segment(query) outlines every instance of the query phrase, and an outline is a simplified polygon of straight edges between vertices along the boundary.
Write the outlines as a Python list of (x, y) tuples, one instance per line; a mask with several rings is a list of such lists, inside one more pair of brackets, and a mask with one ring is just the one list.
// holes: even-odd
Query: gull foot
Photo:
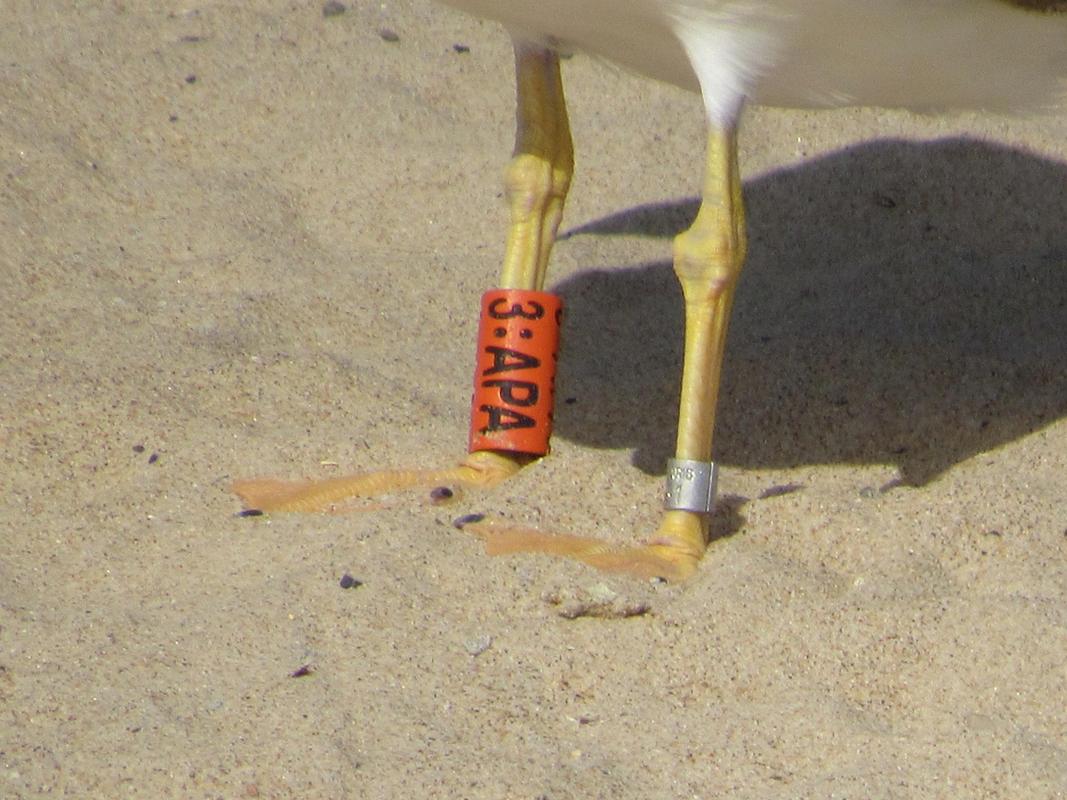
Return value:
[(231, 484), (231, 491), (241, 499), (246, 509), (267, 512), (340, 513), (353, 509), (353, 502), (411, 488), (430, 488), (451, 484), (473, 487), (491, 487), (516, 474), (528, 462), (489, 451), (479, 451), (469, 455), (465, 461), (455, 467), (433, 470), (385, 470), (318, 480), (291, 481), (268, 478), (241, 479)]
[(523, 553), (538, 553), (574, 559), (607, 573), (622, 574), (644, 579), (661, 579), (672, 582), (682, 582), (693, 575), (705, 549), (705, 522), (689, 512), (668, 512), (657, 534), (647, 544), (636, 546), (615, 545), (596, 538), (546, 532), (497, 519), (475, 515), (457, 520), (456, 526), (483, 539), (487, 555), (496, 556)]

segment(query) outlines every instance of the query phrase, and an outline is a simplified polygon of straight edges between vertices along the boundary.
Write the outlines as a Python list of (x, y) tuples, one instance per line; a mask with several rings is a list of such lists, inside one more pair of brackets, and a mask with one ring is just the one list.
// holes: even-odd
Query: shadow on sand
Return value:
[[(807, 464), (882, 463), (898, 465), (904, 482), (919, 486), (962, 460), (1047, 426), (1067, 410), (1067, 166), (1012, 149), (969, 140), (956, 139), (922, 144), (891, 140), (868, 143), (745, 183), (751, 253), (735, 301), (717, 426), (716, 457), (721, 463), (751, 468), (788, 468)], [(681, 357), (682, 303), (670, 263), (659, 263), (585, 271), (554, 287), (567, 304), (556, 419), (557, 434), (599, 448), (633, 448), (636, 467), (660, 474), (673, 446)], [(660, 237), (669, 253), (669, 238), (686, 227), (696, 212), (695, 199), (631, 209), (569, 231), (566, 236), (629, 235)]]

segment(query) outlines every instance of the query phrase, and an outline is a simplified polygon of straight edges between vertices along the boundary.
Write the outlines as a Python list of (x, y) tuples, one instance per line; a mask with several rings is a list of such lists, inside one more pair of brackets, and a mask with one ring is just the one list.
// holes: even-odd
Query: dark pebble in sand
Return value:
[(462, 529), (465, 525), (482, 521), (486, 515), (474, 513), (461, 516), (453, 520), (453, 525), (458, 529)]
[(346, 573), (340, 578), (339, 584), (342, 589), (348, 589), (361, 586), (363, 582)]

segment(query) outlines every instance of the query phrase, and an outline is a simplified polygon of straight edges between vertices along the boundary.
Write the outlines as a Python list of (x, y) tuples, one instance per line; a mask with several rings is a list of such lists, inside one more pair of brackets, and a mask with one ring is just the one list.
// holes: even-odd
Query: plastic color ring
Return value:
[(701, 513), (709, 513), (713, 510), (716, 492), (718, 467), (715, 463), (683, 459), (670, 459), (667, 464), (666, 489), (664, 507), (669, 510), (683, 510)]
[(543, 291), (495, 289), (485, 293), (482, 298), (471, 414), (469, 451), (488, 450), (543, 455), (549, 450), (554, 404), (554, 389), (563, 301), (557, 296)]

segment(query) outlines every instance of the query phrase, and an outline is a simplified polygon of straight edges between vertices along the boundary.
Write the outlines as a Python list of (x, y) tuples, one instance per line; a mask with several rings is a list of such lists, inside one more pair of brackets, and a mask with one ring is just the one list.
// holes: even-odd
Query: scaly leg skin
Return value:
[[(511, 216), (499, 288), (543, 290), (551, 250), (562, 216), (566, 196), (573, 171), (573, 151), (557, 53), (516, 40), (517, 127), (515, 151), (506, 173), (506, 194)], [(472, 453), (458, 466), (437, 470), (391, 470), (315, 481), (289, 482), (266, 478), (235, 481), (232, 488), (248, 508), (271, 512), (322, 512), (341, 509), (353, 500), (419, 486), (427, 487), (450, 483), (478, 487), (490, 487), (517, 473), (532, 458), (524, 455), (482, 451)]]
[[(708, 463), (711, 459), (715, 415), (727, 327), (735, 285), (745, 258), (746, 242), (735, 129), (712, 128), (709, 135), (702, 203), (693, 226), (674, 240), (674, 268), (682, 286), (685, 303), (685, 350), (675, 458)], [(600, 541), (579, 537), (559, 536), (488, 521), (466, 527), (484, 538), (489, 553), (544, 552), (578, 559), (606, 571), (679, 581), (691, 576), (705, 551), (708, 535), (709, 513), (681, 510), (667, 510), (655, 535), (644, 546), (629, 548), (612, 547)]]

